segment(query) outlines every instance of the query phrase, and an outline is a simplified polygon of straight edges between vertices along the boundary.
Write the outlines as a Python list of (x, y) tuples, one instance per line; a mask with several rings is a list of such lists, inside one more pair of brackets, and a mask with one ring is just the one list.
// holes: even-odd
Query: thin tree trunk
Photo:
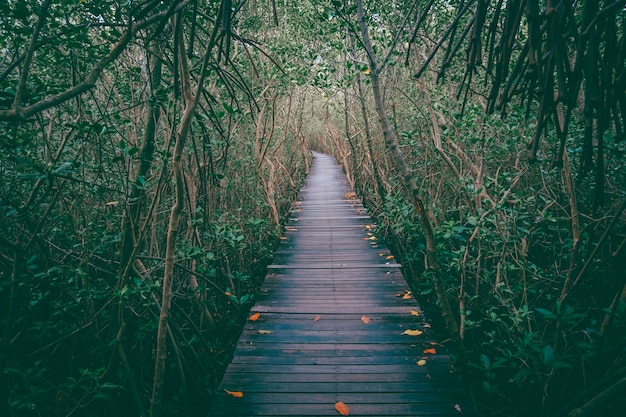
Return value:
[(204, 55), (195, 94), (192, 92), (190, 71), (185, 51), (184, 41), (180, 19), (180, 15), (175, 18), (175, 28), (178, 58), (180, 66), (182, 90), (185, 106), (177, 133), (174, 148), (172, 167), (175, 181), (175, 202), (171, 210), (167, 232), (165, 261), (162, 288), (161, 310), (159, 318), (155, 358), (155, 365), (150, 414), (151, 417), (159, 417), (161, 409), (162, 393), (165, 380), (165, 370), (167, 354), (166, 345), (168, 330), (168, 322), (172, 298), (172, 290), (177, 239), (180, 216), (184, 205), (185, 193), (184, 177), (182, 163), (182, 159), (185, 142), (190, 130), (191, 124), (205, 79), (211, 50), (214, 46), (219, 24), (216, 24)]
[(446, 291), (446, 287), (440, 269), (433, 230), (422, 201), (419, 195), (419, 190), (416, 182), (407, 163), (396, 136), (391, 126), (386, 112), (379, 79), (380, 72), (369, 35), (364, 15), (362, 0), (358, 0), (357, 4), (358, 16), (362, 39), (369, 61), (372, 90), (374, 97), (376, 110), (378, 114), (386, 145), (393, 159), (395, 168), (400, 175), (409, 197), (418, 214), (425, 238), (427, 255), (426, 262), (427, 272), (431, 275), (440, 306), (442, 316), (445, 322), (447, 332), (452, 340), (456, 342), (459, 340), (459, 326), (454, 316)]

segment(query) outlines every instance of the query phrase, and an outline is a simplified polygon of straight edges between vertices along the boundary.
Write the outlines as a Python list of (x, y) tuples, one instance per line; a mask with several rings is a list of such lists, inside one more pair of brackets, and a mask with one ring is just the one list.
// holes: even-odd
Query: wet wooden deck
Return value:
[[(339, 416), (335, 403), (342, 402), (348, 407), (350, 416), (467, 416), (460, 383), (443, 348), (430, 338), (431, 330), (414, 298), (408, 294), (408, 287), (397, 264), (387, 249), (377, 241), (372, 221), (348, 185), (345, 176), (332, 158), (316, 153), (312, 169), (285, 232), (285, 236), (262, 287), (261, 296), (251, 313), (259, 313), (258, 319), (248, 321), (212, 406), (209, 416)], [(417, 336), (402, 334), (408, 329), (424, 332)]]

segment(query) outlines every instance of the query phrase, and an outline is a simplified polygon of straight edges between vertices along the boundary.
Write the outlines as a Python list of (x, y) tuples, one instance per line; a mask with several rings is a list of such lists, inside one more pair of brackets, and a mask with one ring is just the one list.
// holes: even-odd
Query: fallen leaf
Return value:
[(370, 236), (368, 239), (373, 241), (377, 239), (376, 236)]
[(268, 334), (272, 333), (272, 331), (268, 330), (258, 330), (258, 334), (263, 334), (261, 335)]
[(409, 310), (410, 314), (414, 316), (419, 316), (419, 312), (414, 310)]
[(388, 260), (394, 259), (394, 256), (392, 255), (390, 255), (385, 258)]
[(283, 240), (287, 240), (288, 238), (284, 236), (280, 236), (280, 238), (278, 239)]
[(436, 354), (436, 349), (432, 348), (428, 348), (423, 351), (424, 354)]
[(260, 312), (258, 312), (250, 316), (248, 320), (253, 321), (257, 321), (260, 316)]
[(414, 330), (406, 329), (402, 334), (402, 335), (417, 336), (421, 335), (423, 332), (419, 330)]
[(424, 359), (422, 359), (418, 361), (417, 360), (416, 364), (421, 367), (422, 366), (426, 365), (426, 360)]
[(362, 316), (361, 319), (362, 322), (366, 324), (369, 324), (370, 323), (370, 319), (368, 317), (364, 316)]
[(286, 226), (285, 229), (286, 231), (290, 231), (294, 232), (298, 230), (297, 228), (293, 227)]
[(315, 322), (319, 321), (321, 318), (319, 315), (317, 316), (312, 320)]
[(423, 326), (425, 328), (426, 328), (430, 329), (431, 327), (432, 326), (428, 323), (424, 323)]
[(407, 300), (405, 299), (410, 299), (411, 297), (411, 292), (408, 292), (404, 294), (402, 298), (402, 299)]
[(335, 409), (336, 409), (338, 413), (344, 416), (348, 416), (349, 414), (349, 408), (345, 403), (341, 402), (337, 402), (335, 405)]
[(240, 391), (230, 391), (226, 389), (223, 390), (227, 393), (227, 394), (233, 396), (231, 397), (239, 398), (243, 397), (243, 393)]
[(456, 411), (461, 412), (462, 412), (461, 408), (459, 404), (455, 404), (454, 408), (455, 408)]

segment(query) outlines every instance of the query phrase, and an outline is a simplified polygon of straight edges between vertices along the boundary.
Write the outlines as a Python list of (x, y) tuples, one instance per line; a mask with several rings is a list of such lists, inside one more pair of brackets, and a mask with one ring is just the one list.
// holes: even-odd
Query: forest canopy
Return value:
[(312, 149), (334, 155), (379, 225), (378, 232), (392, 247), (410, 285), (448, 344), (480, 416), (557, 416), (614, 415), (625, 406), (626, 232), (626, 0), (409, 0), (405, 1), (311, 0), (296, 2), (265, 0), (5, 0), (0, 7), (0, 414), (9, 416), (204, 415), (257, 293), (292, 204), (307, 172)]

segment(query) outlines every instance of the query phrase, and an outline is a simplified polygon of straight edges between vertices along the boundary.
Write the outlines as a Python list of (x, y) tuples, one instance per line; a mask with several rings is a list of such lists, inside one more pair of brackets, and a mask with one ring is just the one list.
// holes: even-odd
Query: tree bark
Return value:
[(215, 42), (219, 24), (216, 23), (210, 40), (204, 53), (202, 65), (195, 92), (192, 91), (190, 70), (185, 52), (183, 33), (180, 27), (179, 15), (175, 20), (176, 41), (178, 45), (177, 51), (180, 66), (182, 90), (185, 106), (177, 133), (174, 147), (172, 168), (175, 181), (175, 202), (171, 209), (167, 232), (165, 261), (162, 288), (161, 310), (158, 324), (154, 374), (150, 413), (150, 417), (159, 417), (161, 409), (161, 399), (165, 378), (165, 369), (167, 354), (166, 346), (168, 330), (168, 322), (172, 299), (172, 289), (174, 277), (174, 269), (178, 230), (182, 210), (184, 205), (185, 189), (182, 159), (185, 142), (190, 131), (192, 121), (205, 80), (210, 55)]
[(402, 151), (394, 131), (391, 127), (386, 111), (383, 97), (380, 86), (380, 71), (370, 38), (364, 15), (362, 0), (358, 0), (357, 4), (358, 18), (364, 47), (369, 60), (372, 91), (374, 96), (375, 104), (386, 145), (392, 157), (396, 171), (400, 174), (404, 186), (411, 201), (417, 212), (423, 231), (426, 244), (426, 271), (432, 278), (443, 318), (450, 338), (455, 342), (459, 341), (459, 326), (455, 318), (447, 295), (445, 282), (441, 274), (433, 230), (422, 200), (419, 195), (419, 189)]

